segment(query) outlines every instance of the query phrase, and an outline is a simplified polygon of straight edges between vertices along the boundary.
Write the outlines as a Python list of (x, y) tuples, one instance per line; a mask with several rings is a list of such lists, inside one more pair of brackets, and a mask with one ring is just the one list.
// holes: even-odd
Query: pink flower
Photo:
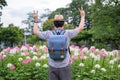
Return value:
[(33, 51), (37, 51), (38, 49), (35, 47), (33, 47)]
[(2, 55), (0, 55), (0, 60), (4, 59), (4, 56)]
[(84, 54), (81, 50), (80, 53), (80, 59), (84, 59)]
[(81, 58), (79, 59), (82, 59), (83, 61), (84, 57), (83, 55), (79, 57)]
[(36, 54), (40, 55), (43, 53), (39, 52)]
[(27, 43), (26, 48), (29, 50), (30, 49), (30, 45), (28, 44)]
[(92, 50), (92, 52), (96, 50), (96, 49), (93, 45), (90, 49), (91, 52)]
[(14, 48), (18, 51), (20, 51), (20, 48), (17, 46)]
[(75, 45), (72, 45), (69, 47), (74, 48), (75, 48)]
[(10, 70), (14, 70), (16, 67), (13, 65), (12, 64), (9, 68)]
[(23, 64), (27, 64), (33, 60), (30, 58), (22, 61)]
[(100, 51), (99, 50), (99, 55), (105, 57), (109, 56), (107, 55), (109, 54), (104, 53), (106, 52)]
[(78, 59), (78, 55), (73, 55), (72, 58), (74, 60)]
[(117, 51), (120, 52), (120, 50)]
[(29, 53), (27, 50), (25, 53), (26, 56), (30, 54)]
[(83, 45), (80, 47), (80, 51), (82, 51), (85, 47), (85, 45)]
[(79, 46), (72, 45), (69, 47), (79, 49)]
[(74, 60), (72, 58), (70, 61), (70, 64), (73, 64)]
[(48, 51), (48, 48), (46, 47), (44, 47), (43, 50)]
[(116, 59), (119, 60), (120, 60), (120, 56), (117, 56)]

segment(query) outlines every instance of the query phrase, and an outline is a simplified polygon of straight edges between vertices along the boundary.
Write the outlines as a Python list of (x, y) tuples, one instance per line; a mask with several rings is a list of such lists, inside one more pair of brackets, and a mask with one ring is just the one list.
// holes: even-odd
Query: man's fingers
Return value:
[(33, 11), (34, 13), (35, 15), (35, 10)]
[(80, 11), (81, 11), (79, 7), (78, 9)]
[(83, 10), (83, 7), (81, 5), (81, 10)]
[(79, 11), (82, 11), (83, 9), (82, 5), (81, 8), (78, 8)]
[(38, 9), (36, 12), (34, 9), (34, 14), (38, 14)]

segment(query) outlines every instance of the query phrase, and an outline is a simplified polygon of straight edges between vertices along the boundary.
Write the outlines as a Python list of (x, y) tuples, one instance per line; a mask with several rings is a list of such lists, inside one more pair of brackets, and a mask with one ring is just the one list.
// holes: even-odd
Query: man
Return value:
[[(48, 61), (49, 67), (49, 80), (71, 80), (70, 67), (70, 63), (69, 65), (70, 61), (70, 57), (69, 50), (67, 50), (66, 57), (64, 60), (60, 61), (56, 61), (52, 59), (49, 57)], [(85, 13), (83, 9), (82, 8), (80, 9), (79, 10), (81, 18), (81, 20), (79, 26), (75, 29), (69, 30), (65, 30), (64, 36), (65, 35), (67, 38), (68, 47), (69, 45), (70, 40), (74, 37), (80, 32), (84, 29)], [(38, 30), (38, 12), (34, 12), (34, 34), (38, 35), (39, 37), (47, 41), (47, 43), (50, 36), (51, 35), (53, 35), (52, 31), (43, 31), (43, 32)], [(54, 29), (59, 32), (60, 31), (64, 29), (64, 25), (65, 21), (62, 15), (55, 15), (54, 18), (54, 22), (53, 20), (54, 25)]]

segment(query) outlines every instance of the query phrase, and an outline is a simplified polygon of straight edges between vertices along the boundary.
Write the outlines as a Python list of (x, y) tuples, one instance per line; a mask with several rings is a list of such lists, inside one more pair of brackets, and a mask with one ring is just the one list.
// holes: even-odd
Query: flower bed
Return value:
[[(7, 48), (0, 52), (0, 80), (48, 80), (48, 67), (47, 60), (49, 55), (48, 54), (48, 50), (46, 46), (31, 46), (28, 45), (24, 46), (20, 47), (22, 48), (17, 47), (13, 48)], [(92, 47), (89, 49), (86, 47), (80, 47), (72, 45), (71, 47), (70, 45), (71, 55), (71, 62), (70, 60), (72, 75), (72, 79), (75, 80), (119, 80), (120, 76), (119, 78), (120, 72), (119, 73), (120, 68), (120, 50), (107, 51), (104, 49), (99, 50), (94, 47)]]

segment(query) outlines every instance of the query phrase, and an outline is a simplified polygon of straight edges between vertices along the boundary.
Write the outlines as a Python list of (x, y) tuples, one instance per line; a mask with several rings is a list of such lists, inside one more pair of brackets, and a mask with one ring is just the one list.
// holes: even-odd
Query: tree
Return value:
[[(4, 0), (0, 0), (0, 9), (3, 9), (3, 7), (7, 6), (7, 2)], [(1, 20), (2, 12), (0, 10), (0, 22), (2, 21)], [(0, 25), (1, 28), (2, 24), (1, 22)]]
[(93, 4), (91, 9), (92, 11), (91, 17), (92, 19), (92, 24), (93, 28), (92, 29), (93, 33), (93, 37), (95, 41), (95, 42), (94, 46), (95, 45), (100, 48), (107, 47), (108, 47), (109, 44), (111, 48), (114, 49), (119, 49), (120, 44), (119, 40), (120, 36), (120, 14), (119, 16), (120, 10), (120, 4), (119, 0), (96, 0), (95, 3), (96, 4)]
[(6, 0), (0, 0), (0, 6), (1, 10), (3, 7), (7, 6), (7, 4)]
[(23, 30), (20, 29), (12, 24), (11, 24), (6, 28), (1, 28), (0, 33), (0, 42), (5, 44), (5, 46), (9, 46), (13, 47), (14, 45), (18, 45), (23, 39)]
[(34, 21), (33, 17), (33, 13), (29, 12), (31, 13), (26, 14), (28, 15), (28, 18), (27, 19), (22, 21), (22, 23), (28, 25), (28, 27), (26, 27), (27, 32), (33, 33), (33, 25)]

